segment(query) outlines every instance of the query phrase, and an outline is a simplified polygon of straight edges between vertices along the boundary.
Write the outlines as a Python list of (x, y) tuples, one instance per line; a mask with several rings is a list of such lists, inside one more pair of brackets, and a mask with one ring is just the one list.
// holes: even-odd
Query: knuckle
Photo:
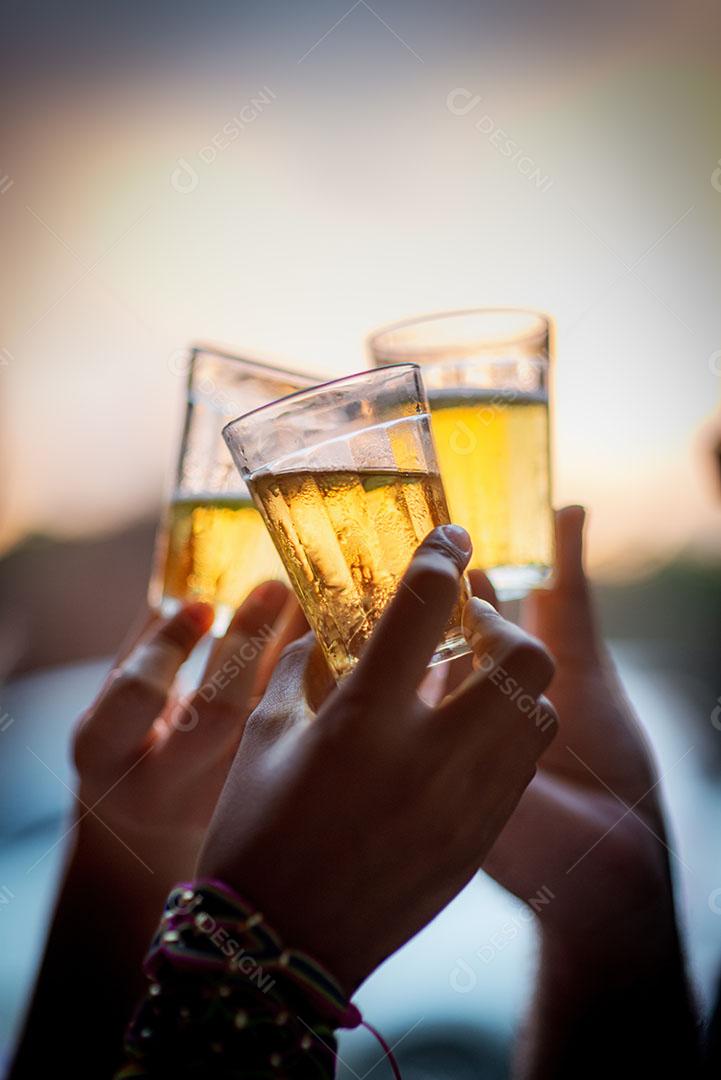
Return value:
[(157, 632), (154, 639), (155, 644), (165, 648), (183, 658), (192, 650), (199, 636), (195, 624), (186, 616), (184, 612), (180, 612), (163, 625)]
[(533, 781), (537, 773), (537, 767), (535, 759), (525, 768), (520, 771), (513, 789), (513, 794), (509, 802), (508, 813), (509, 818), (520, 801), (524, 793), (529, 787)]
[(160, 703), (164, 696), (154, 684), (141, 675), (127, 670), (120, 669), (109, 689), (108, 704), (114, 707), (121, 704), (125, 707), (132, 708), (139, 705), (143, 705), (156, 700)]
[(72, 743), (72, 760), (77, 771), (82, 774), (88, 771), (94, 764), (97, 751), (97, 743), (90, 725), (93, 715), (92, 710), (80, 717), (75, 730)]
[(547, 711), (543, 723), (539, 725), (539, 730), (543, 738), (544, 746), (547, 746), (558, 736), (559, 726), (558, 718), (552, 713)]
[[(167, 715), (167, 722), (169, 727), (175, 731), (190, 731), (195, 729), (198, 725), (200, 718), (197, 699), (188, 699), (182, 698), (174, 702)], [(208, 708), (207, 704), (203, 708)]]
[(556, 668), (555, 661), (551, 654), (543, 643), (536, 638), (524, 634), (524, 639), (520, 641), (513, 651), (514, 661), (524, 673), (525, 677), (531, 680), (543, 689), (551, 682)]
[(274, 710), (270, 709), (263, 699), (249, 714), (246, 720), (245, 729), (246, 734), (252, 731), (263, 728), (267, 723), (271, 722), (276, 714)]
[(557, 735), (559, 725), (557, 713), (552, 704), (544, 695), (540, 695), (529, 712), (529, 720), (532, 721), (532, 726), (537, 739), (541, 745), (541, 752), (549, 745)]
[(347, 681), (340, 692), (340, 701), (341, 707), (336, 712), (343, 717), (343, 726), (353, 727), (365, 725), (369, 727), (368, 722), (372, 712), (375, 695), (374, 688), (367, 685), (367, 681), (356, 677), (352, 675)]
[(262, 700), (259, 705), (251, 711), (243, 726), (243, 741), (271, 744), (279, 738), (292, 722), (293, 718), (293, 708), (278, 709), (277, 707), (270, 707)]

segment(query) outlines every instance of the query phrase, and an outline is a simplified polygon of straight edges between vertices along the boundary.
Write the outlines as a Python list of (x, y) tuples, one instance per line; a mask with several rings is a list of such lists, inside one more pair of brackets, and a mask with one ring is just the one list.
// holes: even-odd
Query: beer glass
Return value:
[(284, 571), (246, 486), (237, 473), (222, 437), (222, 427), (236, 415), (318, 381), (314, 378), (203, 347), (195, 347), (189, 354), (185, 418), (171, 495), (158, 529), (153, 572), (149, 589), (149, 603), (165, 615), (173, 614), (185, 601), (205, 601), (215, 606), (214, 634), (223, 634), (235, 609), (258, 583), (271, 578), (285, 579)]
[[(300, 602), (336, 678), (341, 678), (355, 666), (365, 643), (397, 588), (416, 547), (434, 527), (450, 521), (433, 445), (428, 407), (419, 367), (410, 363), (356, 374), (296, 393), (239, 418), (224, 428), (225, 439), (263, 517)], [(460, 596), (431, 663), (437, 663), (469, 652), (461, 628), (461, 608), (469, 594), (464, 578)]]
[(368, 341), (376, 365), (413, 361), (421, 366), (431, 408), (433, 433), (452, 520), (466, 527), (473, 541), (472, 567), (485, 569), (501, 600), (518, 599), (547, 579), (553, 559), (553, 524), (550, 489), (549, 416), (548, 394), (550, 319), (542, 313), (518, 309), (483, 309), (430, 316), (397, 324), (376, 332)]

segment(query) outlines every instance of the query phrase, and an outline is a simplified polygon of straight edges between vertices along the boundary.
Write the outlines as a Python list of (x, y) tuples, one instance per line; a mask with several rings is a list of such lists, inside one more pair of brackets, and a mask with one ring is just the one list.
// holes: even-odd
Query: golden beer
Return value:
[(519, 599), (548, 579), (554, 555), (553, 517), (551, 503), (549, 396), (550, 361), (553, 354), (553, 320), (543, 312), (518, 308), (479, 308), (421, 316), (380, 329), (368, 341), (376, 365), (414, 361), (420, 365), (428, 394), (437, 456), (452, 519), (469, 531), (474, 545), (471, 567), (486, 570), (500, 600)]
[(506, 571), (509, 584), (525, 573), (527, 586), (543, 580), (552, 561), (553, 545), (548, 466), (549, 425), (547, 397), (540, 394), (467, 388), (429, 390), (434, 439), (451, 519), (466, 528), (473, 541), (472, 567), (493, 570), (492, 578), (503, 593)]
[[(302, 470), (274, 474), (261, 471), (247, 481), (304, 609), (336, 677), (342, 676), (356, 664), (363, 646), (395, 591), (417, 546), (435, 526), (450, 521), (439, 474), (415, 471), (371, 469), (366, 471), (326, 470)], [(460, 610), (468, 592), (463, 582), (459, 601), (450, 619), (435, 658), (441, 660), (444, 652), (453, 653), (463, 641)]]
[(224, 633), (234, 612), (255, 586), (273, 577), (286, 581), (282, 566), (246, 487), (237, 477), (222, 434), (223, 426), (235, 416), (315, 383), (315, 378), (200, 345), (185, 354), (172, 356), (168, 366), (177, 374), (187, 373), (184, 421), (173, 478), (173, 496), (165, 507), (158, 530), (153, 572), (148, 595), (150, 606), (170, 616), (186, 601), (203, 601), (215, 607), (213, 635)]
[(203, 601), (213, 604), (216, 610), (216, 630), (223, 629), (235, 610), (255, 586), (271, 578), (286, 580), (282, 565), (260, 515), (249, 496), (200, 495), (189, 497), (176, 497), (168, 508), (163, 536), (159, 537), (156, 567), (156, 589), (161, 595), (161, 607), (168, 612), (186, 601)]

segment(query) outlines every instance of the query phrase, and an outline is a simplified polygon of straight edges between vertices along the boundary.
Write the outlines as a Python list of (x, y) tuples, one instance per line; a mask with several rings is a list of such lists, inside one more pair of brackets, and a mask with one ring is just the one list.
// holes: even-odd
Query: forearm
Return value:
[(55, 1059), (71, 1063), (74, 1076), (109, 1077), (121, 1058), (123, 1033), (144, 983), (141, 966), (169, 885), (158, 872), (151, 873), (99, 823), (84, 821), (74, 830), (74, 847), (70, 852), (40, 970), (11, 1076), (15, 1080), (43, 1075), (50, 1048)]
[(518, 1080), (571, 1080), (615, 1077), (619, 1080), (644, 1076), (676, 1075), (691, 1078), (699, 1072), (699, 1045), (698, 1024), (675, 929), (670, 929), (662, 948), (656, 951), (650, 942), (639, 951), (639, 942), (646, 932), (641, 925), (633, 938), (602, 935), (589, 950), (572, 950), (552, 939), (542, 939), (536, 990), (523, 1035), (519, 1041), (514, 1077)]

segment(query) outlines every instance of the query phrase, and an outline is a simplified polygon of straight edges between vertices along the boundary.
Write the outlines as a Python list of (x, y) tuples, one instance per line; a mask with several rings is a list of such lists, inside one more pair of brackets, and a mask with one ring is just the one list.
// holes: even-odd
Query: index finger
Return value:
[(173, 617), (161, 623), (152, 635), (136, 646), (112, 673), (108, 682), (80, 722), (76, 738), (84, 756), (102, 755), (109, 760), (119, 760), (139, 747), (164, 706), (178, 670), (209, 627), (213, 616), (212, 609), (207, 604), (195, 603), (184, 607)]
[(527, 634), (524, 630), (502, 618), (488, 603), (474, 597), (466, 606), (464, 613), (464, 628), (468, 639), (474, 650), (476, 671), (441, 708), (440, 712), (478, 725), (480, 735), (486, 737), (499, 728), (508, 729), (509, 717), (534, 716), (538, 743), (546, 745), (553, 738), (556, 728), (555, 716), (539, 702), (540, 696), (553, 677), (555, 666), (553, 659), (541, 642)]
[(263, 653), (259, 664), (255, 690), (255, 695), (259, 700), (265, 692), (273, 672), (285, 648), (300, 637), (308, 633), (308, 625), (304, 614), (294, 594), (289, 594), (285, 605), (274, 628), (274, 634)]
[(114, 668), (118, 667), (140, 643), (144, 639), (150, 635), (150, 631), (157, 625), (161, 618), (160, 614), (157, 610), (150, 608), (145, 604), (139, 611), (129, 629), (124, 636), (115, 656)]
[[(249, 717), (241, 746), (245, 748), (257, 741), (267, 743), (274, 742), (280, 735), (291, 727), (309, 720), (313, 714), (309, 693), (314, 657), (320, 653), (315, 637), (311, 632), (287, 645), (271, 674), (268, 686), (261, 701)], [(332, 680), (328, 672), (328, 679)]]
[(514, 675), (521, 680), (527, 692), (537, 696), (549, 685), (555, 670), (554, 660), (543, 644), (520, 627), (502, 617), (489, 602), (474, 597), (467, 604), (463, 614), (464, 631), (474, 653), (474, 665), (479, 673), (486, 676), (500, 668), (507, 671), (512, 665)]
[(555, 519), (556, 553), (556, 566), (553, 587), (558, 590), (584, 589), (586, 585), (586, 578), (583, 563), (583, 533), (586, 517), (585, 507), (578, 505), (569, 505), (556, 512)]

